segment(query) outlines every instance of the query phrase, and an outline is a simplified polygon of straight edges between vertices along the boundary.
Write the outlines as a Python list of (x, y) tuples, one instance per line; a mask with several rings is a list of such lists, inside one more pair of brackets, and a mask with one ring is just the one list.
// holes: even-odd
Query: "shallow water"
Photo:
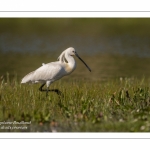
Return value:
[[(8, 72), (9, 72), (10, 76), (15, 73), (21, 78), (28, 73), (40, 67), (42, 63), (47, 63), (52, 61), (56, 61), (60, 53), (64, 50), (69, 47), (74, 47), (77, 51), (80, 56), (90, 67), (92, 71), (91, 77), (96, 80), (100, 78), (136, 77), (143, 76), (150, 77), (149, 65), (150, 61), (150, 33), (149, 31), (150, 19), (107, 19), (38, 19), (11, 19), (0, 19), (0, 77)], [(76, 70), (71, 77), (81, 77), (79, 76), (87, 77), (86, 68), (77, 60), (78, 65)]]
[(4, 52), (8, 52), (12, 51), (19, 52), (28, 52), (32, 53), (45, 52), (53, 53), (57, 52), (59, 53), (69, 47), (73, 47), (80, 53), (82, 53), (88, 55), (94, 55), (98, 53), (106, 53), (117, 54), (133, 56), (146, 57), (150, 57), (150, 37), (141, 37), (128, 35), (108, 36), (103, 37), (103, 36), (93, 36), (71, 35), (60, 35), (62, 36), (54, 35), (55, 36), (45, 35), (41, 36), (39, 35), (21, 36), (17, 34), (5, 33), (1, 34), (0, 35), (0, 50)]

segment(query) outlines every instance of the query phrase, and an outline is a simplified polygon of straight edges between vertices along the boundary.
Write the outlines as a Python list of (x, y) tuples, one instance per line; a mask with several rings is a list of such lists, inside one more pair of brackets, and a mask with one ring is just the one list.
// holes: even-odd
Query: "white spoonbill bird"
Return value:
[[(76, 56), (83, 62), (90, 72), (91, 72), (91, 70), (87, 65), (79, 56), (73, 47), (70, 47), (63, 51), (59, 57), (58, 56), (58, 61), (53, 62), (45, 64), (43, 63), (41, 67), (40, 67), (34, 71), (28, 74), (22, 79), (21, 83), (38, 83), (38, 82), (42, 83), (42, 84), (39, 89), (41, 91), (46, 91), (46, 96), (48, 95), (48, 91), (52, 91), (57, 92), (57, 94), (61, 93), (57, 89), (53, 90), (49, 90), (49, 88), (50, 84), (59, 79), (63, 77), (64, 76), (68, 75), (74, 71), (76, 67), (76, 63), (73, 57), (74, 55)], [(42, 88), (46, 83), (47, 88), (48, 89), (44, 90)]]

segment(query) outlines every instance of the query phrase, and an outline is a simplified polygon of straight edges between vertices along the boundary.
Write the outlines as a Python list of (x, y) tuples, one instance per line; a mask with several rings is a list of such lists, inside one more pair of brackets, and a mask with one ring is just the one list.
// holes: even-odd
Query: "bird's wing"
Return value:
[(32, 82), (32, 80), (31, 80), (33, 75), (35, 71), (31, 72), (24, 77), (21, 82), (22, 83)]
[(53, 63), (49, 63), (42, 66), (33, 72), (30, 73), (24, 77), (22, 81), (27, 81), (23, 83), (30, 82), (46, 81), (49, 80), (53, 82), (54, 81), (61, 78), (63, 76), (64, 76), (65, 71), (64, 70), (61, 64), (59, 63), (61, 62), (51, 62)]
[(36, 81), (41, 80), (45, 80), (43, 81), (50, 80), (57, 80), (55, 79), (59, 78), (64, 75), (64, 70), (60, 63), (59, 62), (55, 62), (53, 63), (45, 64), (45, 65), (37, 69), (34, 73), (34, 79), (32, 79)]

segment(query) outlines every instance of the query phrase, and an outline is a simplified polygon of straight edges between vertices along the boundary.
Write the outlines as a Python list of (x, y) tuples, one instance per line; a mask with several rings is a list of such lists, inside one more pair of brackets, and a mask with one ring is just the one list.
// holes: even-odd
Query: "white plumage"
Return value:
[(49, 63), (47, 64), (42, 63), (42, 66), (37, 69), (34, 71), (28, 74), (22, 79), (21, 83), (36, 83), (40, 82), (43, 83), (40, 89), (42, 92), (42, 88), (46, 83), (47, 87), (47, 92), (48, 94), (50, 84), (66, 75), (70, 74), (71, 73), (75, 70), (76, 66), (76, 63), (73, 57), (75, 55), (84, 63), (89, 70), (90, 71), (91, 71), (89, 67), (86, 64), (78, 55), (74, 48), (70, 47), (62, 52), (60, 56), (58, 57), (58, 61)]

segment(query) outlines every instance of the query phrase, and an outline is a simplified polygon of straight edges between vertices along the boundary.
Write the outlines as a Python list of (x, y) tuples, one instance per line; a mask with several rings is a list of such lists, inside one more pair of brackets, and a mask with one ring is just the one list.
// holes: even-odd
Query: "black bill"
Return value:
[(91, 70), (85, 62), (81, 59), (77, 53), (76, 54), (76, 55), (84, 64), (88, 69), (91, 73)]

